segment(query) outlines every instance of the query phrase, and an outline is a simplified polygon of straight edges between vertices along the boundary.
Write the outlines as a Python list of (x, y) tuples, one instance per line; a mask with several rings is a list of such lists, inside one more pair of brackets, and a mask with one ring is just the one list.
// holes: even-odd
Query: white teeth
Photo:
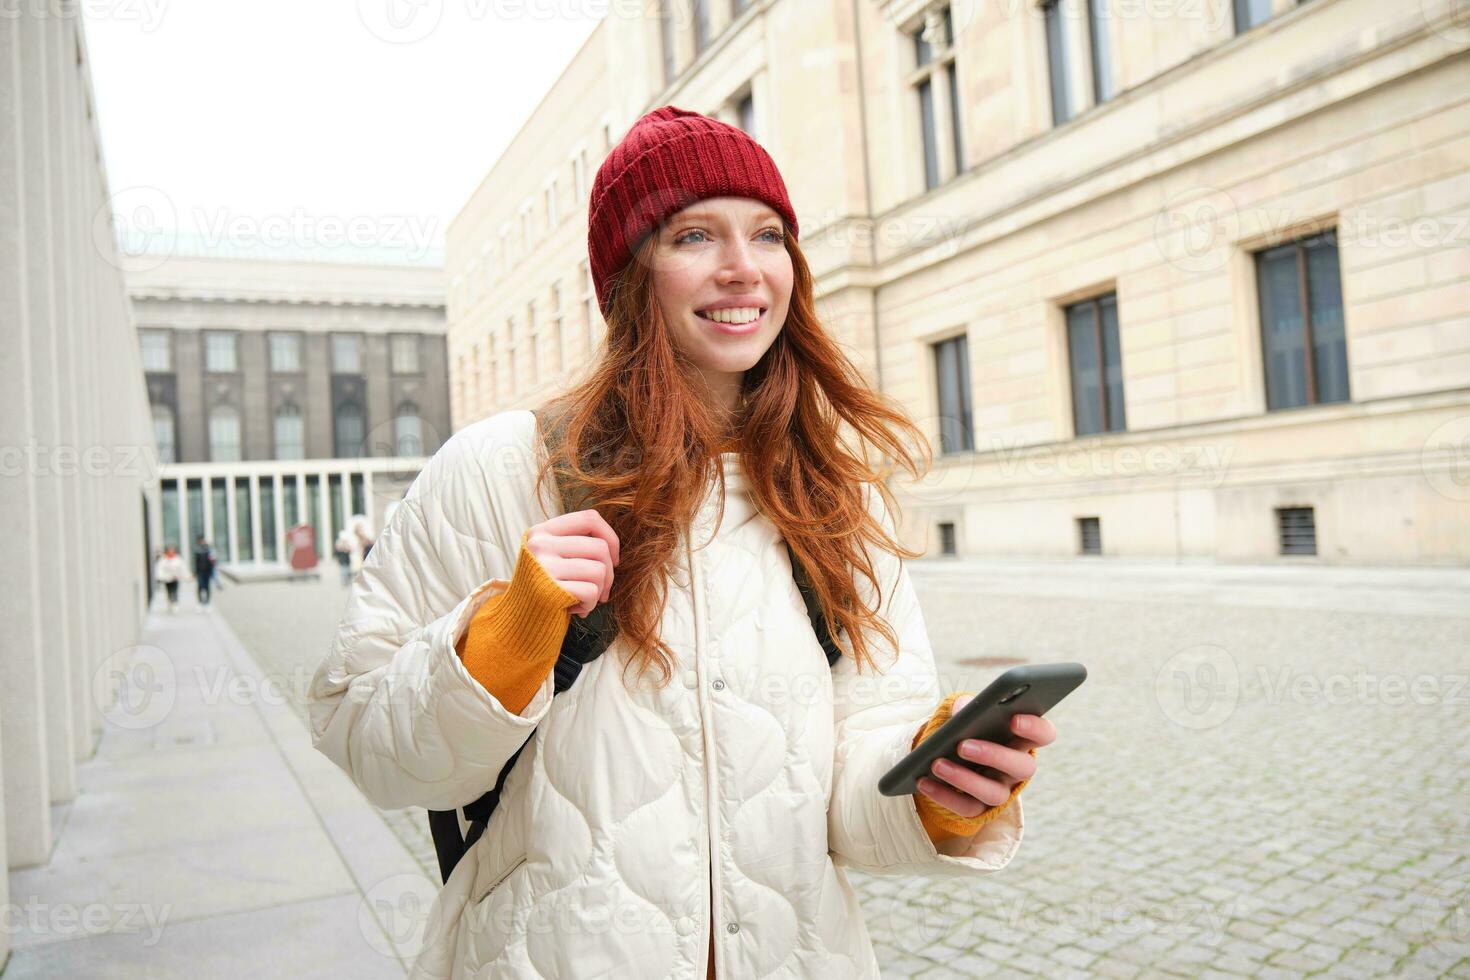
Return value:
[(704, 311), (700, 315), (705, 318), (719, 322), (734, 324), (743, 324), (751, 322), (757, 319), (761, 312), (759, 308), (730, 308), (726, 309)]

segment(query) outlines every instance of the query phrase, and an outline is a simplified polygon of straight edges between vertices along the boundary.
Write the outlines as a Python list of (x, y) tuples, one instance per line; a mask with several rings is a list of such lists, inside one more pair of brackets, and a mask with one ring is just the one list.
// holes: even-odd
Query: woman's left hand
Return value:
[[(1050, 721), (1038, 715), (1018, 714), (1011, 718), (1010, 729), (1017, 737), (1010, 746), (984, 740), (966, 739), (959, 744), (957, 751), (962, 759), (992, 768), (1004, 774), (1004, 781), (982, 775), (967, 766), (957, 765), (946, 759), (937, 759), (929, 775), (918, 780), (919, 792), (941, 805), (965, 818), (973, 817), (1008, 800), (1015, 784), (1033, 777), (1037, 767), (1035, 758), (1028, 750), (1050, 744), (1056, 739), (1056, 729)], [(951, 713), (956, 715), (973, 696), (967, 695), (955, 698)]]

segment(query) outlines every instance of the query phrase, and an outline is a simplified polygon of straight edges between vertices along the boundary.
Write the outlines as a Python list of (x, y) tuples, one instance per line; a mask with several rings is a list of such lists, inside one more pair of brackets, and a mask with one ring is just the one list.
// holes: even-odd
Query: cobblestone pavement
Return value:
[[(1212, 567), (1138, 562), (994, 562), (934, 560), (910, 563), (947, 690), (977, 690), (1002, 668), (963, 665), (971, 657), (1084, 662), (1090, 679), (1052, 713), (1059, 741), (1039, 753), (1040, 771), (1025, 791), (1027, 826), (1021, 852), (1005, 871), (965, 881), (853, 875), (886, 976), (937, 978), (1037, 973), (1049, 976), (1470, 976), (1470, 574), (1463, 570), (1365, 569), (1304, 565)], [(232, 587), (216, 600), (244, 643), (299, 699), (326, 648), (346, 595), (331, 568), (323, 583)], [(421, 811), (386, 816), (433, 870)]]

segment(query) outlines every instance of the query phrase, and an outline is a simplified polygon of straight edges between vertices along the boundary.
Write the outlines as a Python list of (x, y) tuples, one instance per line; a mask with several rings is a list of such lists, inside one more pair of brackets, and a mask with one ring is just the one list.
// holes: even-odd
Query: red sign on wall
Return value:
[(287, 530), (286, 535), (290, 567), (297, 571), (306, 571), (314, 569), (319, 561), (316, 546), (316, 536), (314, 528), (308, 524), (301, 524)]

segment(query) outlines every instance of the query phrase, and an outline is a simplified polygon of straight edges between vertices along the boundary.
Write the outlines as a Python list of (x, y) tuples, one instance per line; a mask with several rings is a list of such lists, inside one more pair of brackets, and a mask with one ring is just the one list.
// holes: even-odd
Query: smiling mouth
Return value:
[(746, 326), (760, 319), (768, 308), (748, 308), (757, 310), (756, 316), (746, 319), (737, 320), (725, 319), (717, 319), (710, 315), (710, 311), (700, 311), (695, 314), (709, 322), (721, 325), (735, 327)]

